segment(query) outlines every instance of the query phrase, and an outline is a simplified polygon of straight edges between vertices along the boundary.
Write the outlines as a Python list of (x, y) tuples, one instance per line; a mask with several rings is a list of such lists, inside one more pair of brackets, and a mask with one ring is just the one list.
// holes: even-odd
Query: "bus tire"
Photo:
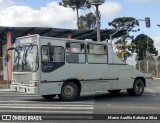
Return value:
[(52, 99), (57, 95), (40, 95), (45, 99)]
[(58, 95), (60, 100), (70, 101), (76, 99), (79, 95), (79, 89), (77, 85), (73, 82), (67, 82), (65, 83), (64, 83), (61, 89), (61, 93), (62, 94)]
[(133, 88), (131, 89), (127, 89), (128, 94), (132, 96), (141, 96), (143, 94), (144, 90), (144, 82), (140, 79), (136, 79), (133, 85)]
[(134, 94), (133, 89), (127, 89), (127, 91), (128, 95), (133, 96), (134, 96)]
[(121, 90), (120, 89), (118, 90), (108, 90), (109, 93), (113, 95), (118, 95)]

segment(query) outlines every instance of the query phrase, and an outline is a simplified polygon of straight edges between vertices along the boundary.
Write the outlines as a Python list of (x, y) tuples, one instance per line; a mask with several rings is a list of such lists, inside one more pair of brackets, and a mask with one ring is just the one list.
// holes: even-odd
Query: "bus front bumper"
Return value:
[(21, 92), (29, 94), (38, 94), (38, 87), (33, 87), (24, 85), (20, 85), (12, 84), (11, 87), (12, 90), (17, 92)]

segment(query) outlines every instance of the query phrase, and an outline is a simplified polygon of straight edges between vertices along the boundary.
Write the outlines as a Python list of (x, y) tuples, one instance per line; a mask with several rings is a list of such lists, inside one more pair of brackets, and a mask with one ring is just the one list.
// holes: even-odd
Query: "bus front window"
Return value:
[(16, 52), (15, 53), (15, 59), (13, 69), (13, 71), (17, 71), (22, 72), (22, 71), (24, 72), (28, 71), (32, 72), (37, 70), (38, 68), (38, 55), (37, 46), (35, 45), (28, 45), (30, 46), (25, 46), (19, 47), (17, 48), (19, 52), (20, 53)]

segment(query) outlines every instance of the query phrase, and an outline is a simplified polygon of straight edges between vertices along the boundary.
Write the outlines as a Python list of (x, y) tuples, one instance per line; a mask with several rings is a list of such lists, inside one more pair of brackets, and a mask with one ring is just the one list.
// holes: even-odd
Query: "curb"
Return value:
[(160, 79), (160, 78), (154, 77), (151, 78), (156, 79)]

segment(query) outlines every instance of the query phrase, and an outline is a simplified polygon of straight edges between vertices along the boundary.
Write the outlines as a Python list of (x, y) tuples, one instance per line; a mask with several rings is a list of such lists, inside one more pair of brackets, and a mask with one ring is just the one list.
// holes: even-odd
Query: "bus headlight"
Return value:
[(31, 81), (29, 86), (36, 87), (38, 86), (38, 81)]

